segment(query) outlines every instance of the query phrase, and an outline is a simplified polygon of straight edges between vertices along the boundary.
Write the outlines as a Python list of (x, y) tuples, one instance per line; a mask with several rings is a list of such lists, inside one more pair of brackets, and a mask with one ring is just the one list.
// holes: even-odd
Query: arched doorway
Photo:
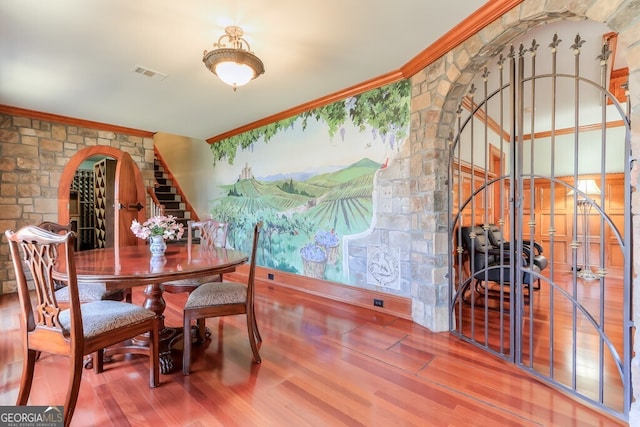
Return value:
[(88, 147), (77, 152), (70, 160), (63, 171), (58, 190), (58, 222), (67, 225), (70, 221), (70, 191), (76, 172), (82, 163), (89, 159), (98, 156), (108, 157), (116, 161), (113, 186), (114, 196), (113, 206), (105, 206), (105, 212), (113, 220), (114, 246), (126, 246), (139, 244), (141, 241), (134, 236), (129, 230), (132, 219), (143, 221), (146, 217), (146, 196), (141, 172), (129, 154), (116, 148), (104, 146)]

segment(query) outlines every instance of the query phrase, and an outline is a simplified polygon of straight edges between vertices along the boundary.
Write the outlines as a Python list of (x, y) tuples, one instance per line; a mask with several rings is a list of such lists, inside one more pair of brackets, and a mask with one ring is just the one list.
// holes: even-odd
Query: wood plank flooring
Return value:
[[(434, 333), (407, 320), (262, 283), (258, 284), (256, 309), (259, 328), (264, 340), (261, 349), (262, 365), (253, 364), (243, 315), (207, 321), (213, 337), (203, 345), (195, 346), (191, 375), (185, 378), (179, 369), (181, 353), (176, 351), (176, 372), (161, 376), (161, 385), (155, 389), (148, 389), (147, 359), (141, 356), (130, 357), (105, 366), (106, 371), (98, 376), (88, 369), (84, 372), (73, 426), (463, 426), (615, 426), (624, 424), (583, 405), (537, 381), (507, 364), (446, 333)], [(15, 405), (22, 365), (17, 295), (5, 295), (0, 298), (0, 405)], [(44, 354), (37, 364), (30, 405), (60, 405), (64, 400), (68, 371), (67, 359)], [(185, 295), (166, 295), (165, 324), (180, 326)], [(134, 302), (142, 302), (142, 289), (134, 289)]]

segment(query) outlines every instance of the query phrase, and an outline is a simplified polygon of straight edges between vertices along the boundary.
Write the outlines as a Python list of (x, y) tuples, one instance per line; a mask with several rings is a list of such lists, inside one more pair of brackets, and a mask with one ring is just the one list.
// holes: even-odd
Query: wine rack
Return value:
[(95, 236), (97, 248), (113, 247), (114, 241), (114, 219), (113, 215), (114, 209), (114, 190), (116, 161), (106, 158), (94, 164), (94, 189), (95, 199), (94, 203), (95, 215)]
[(94, 197), (94, 177), (93, 170), (79, 169), (75, 173), (71, 189), (71, 201), (74, 205), (75, 215), (70, 215), (71, 229), (77, 233), (77, 250), (95, 249), (95, 230)]

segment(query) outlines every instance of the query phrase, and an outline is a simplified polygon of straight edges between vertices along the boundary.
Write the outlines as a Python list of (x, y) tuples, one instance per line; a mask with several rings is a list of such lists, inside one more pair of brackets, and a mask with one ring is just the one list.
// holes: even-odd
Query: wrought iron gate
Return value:
[[(594, 64), (596, 79), (581, 71), (581, 51), (585, 41), (578, 35), (559, 61), (561, 41), (556, 34), (548, 46), (549, 61), (536, 61), (537, 56), (545, 54), (535, 40), (499, 56), (495, 66), (485, 69), (478, 84), (473, 83), (458, 110), (456, 135), (451, 136), (450, 176), (451, 288), (451, 331), (459, 337), (514, 364), (547, 383), (601, 408), (614, 416), (626, 419), (631, 401), (630, 365), (631, 357), (631, 237), (629, 168), (630, 150), (629, 113), (607, 88), (611, 50), (605, 42)], [(569, 71), (558, 70), (567, 61)]]

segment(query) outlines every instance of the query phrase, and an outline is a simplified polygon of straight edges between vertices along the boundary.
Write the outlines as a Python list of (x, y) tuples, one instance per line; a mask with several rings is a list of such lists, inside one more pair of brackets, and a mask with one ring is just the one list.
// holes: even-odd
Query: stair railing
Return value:
[(164, 215), (165, 205), (161, 204), (155, 193), (155, 191), (153, 187), (147, 187), (147, 192), (151, 198), (152, 202), (151, 207), (151, 216), (160, 216)]

